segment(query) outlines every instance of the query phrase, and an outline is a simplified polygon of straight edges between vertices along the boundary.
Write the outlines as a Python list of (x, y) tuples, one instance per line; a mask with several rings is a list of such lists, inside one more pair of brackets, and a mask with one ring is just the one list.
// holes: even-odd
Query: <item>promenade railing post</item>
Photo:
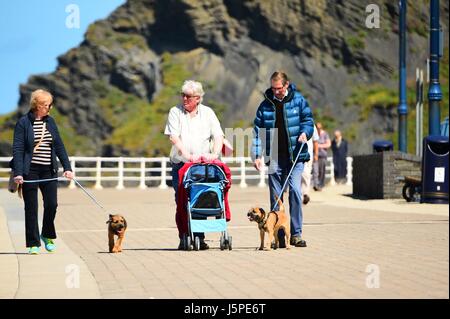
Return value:
[(167, 163), (167, 159), (163, 157), (162, 159), (161, 157), (161, 182), (159, 186), (160, 189), (166, 189), (168, 188), (167, 183)]
[(333, 161), (331, 157), (328, 157), (327, 160), (330, 164), (331, 165), (328, 165), (330, 169), (330, 185), (332, 185), (332, 186), (336, 185), (335, 179), (334, 176), (334, 166)]
[(240, 185), (241, 188), (245, 188), (247, 187), (246, 178), (246, 159), (243, 157), (241, 157), (240, 160), (240, 168), (241, 172), (240, 177), (241, 178)]
[(94, 188), (97, 189), (101, 189), (103, 188), (101, 184), (101, 159), (102, 158), (98, 157), (96, 159), (96, 182)]
[(139, 188), (143, 190), (145, 190), (147, 187), (145, 183), (146, 171), (145, 172), (146, 166), (145, 158), (142, 157), (140, 160), (140, 181)]
[(352, 185), (352, 164), (353, 158), (351, 157), (347, 157), (347, 180), (346, 185)]
[(121, 157), (119, 157), (118, 164), (118, 185), (117, 183), (116, 189), (120, 190), (124, 189), (124, 178), (123, 180), (124, 169), (123, 158)]

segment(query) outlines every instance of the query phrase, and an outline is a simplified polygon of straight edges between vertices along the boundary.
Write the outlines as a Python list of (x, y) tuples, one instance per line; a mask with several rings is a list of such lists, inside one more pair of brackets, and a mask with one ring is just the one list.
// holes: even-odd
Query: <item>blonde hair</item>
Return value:
[(37, 89), (31, 93), (30, 104), (30, 111), (35, 112), (39, 101), (42, 101), (42, 97), (46, 96), (44, 97), (50, 98), (51, 101), (50, 106), (53, 102), (53, 95), (49, 92), (45, 90), (41, 89)]
[(200, 97), (200, 102), (198, 103), (202, 103), (204, 94), (205, 94), (201, 83), (197, 81), (191, 80), (186, 80), (183, 84), (181, 89), (182, 93), (187, 94), (191, 93), (192, 94)]

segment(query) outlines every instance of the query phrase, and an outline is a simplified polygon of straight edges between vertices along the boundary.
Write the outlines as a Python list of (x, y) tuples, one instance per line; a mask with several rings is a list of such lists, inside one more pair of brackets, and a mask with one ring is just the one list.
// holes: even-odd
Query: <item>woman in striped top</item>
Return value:
[[(31, 93), (30, 111), (17, 122), (14, 132), (12, 168), (13, 168), (16, 183), (23, 184), (23, 198), (25, 206), (26, 245), (29, 249), (29, 254), (38, 254), (42, 239), (48, 252), (53, 252), (55, 248), (54, 239), (56, 239), (56, 232), (54, 222), (57, 206), (57, 180), (31, 183), (23, 183), (24, 181), (52, 179), (57, 177), (58, 168), (57, 157), (58, 157), (64, 169), (63, 176), (71, 180), (73, 176), (68, 156), (54, 120), (49, 114), (53, 101), (53, 97), (49, 92), (39, 89)], [(40, 235), (38, 225), (38, 187), (43, 195), (44, 208), (42, 231)]]

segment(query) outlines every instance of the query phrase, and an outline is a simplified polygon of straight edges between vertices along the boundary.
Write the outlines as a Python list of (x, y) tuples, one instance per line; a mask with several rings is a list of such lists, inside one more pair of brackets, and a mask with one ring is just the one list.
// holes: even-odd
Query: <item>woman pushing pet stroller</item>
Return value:
[[(172, 183), (175, 193), (175, 202), (178, 203), (178, 194), (179, 190), (178, 186), (180, 182), (179, 176), (179, 172), (185, 163), (203, 161), (212, 161), (217, 160), (222, 149), (224, 137), (224, 135), (218, 119), (213, 110), (209, 107), (202, 104), (203, 97), (205, 93), (201, 83), (196, 81), (188, 80), (182, 85), (181, 92), (181, 103), (171, 108), (169, 112), (164, 134), (169, 136), (172, 146), (170, 157), (172, 166)], [(205, 250), (209, 248), (205, 241), (204, 231), (193, 234), (198, 240), (200, 250)], [(183, 249), (184, 245), (183, 240), (185, 234), (183, 229), (179, 229), (179, 235), (180, 241), (178, 249)], [(180, 227), (181, 223), (179, 223), (177, 218), (177, 226)]]

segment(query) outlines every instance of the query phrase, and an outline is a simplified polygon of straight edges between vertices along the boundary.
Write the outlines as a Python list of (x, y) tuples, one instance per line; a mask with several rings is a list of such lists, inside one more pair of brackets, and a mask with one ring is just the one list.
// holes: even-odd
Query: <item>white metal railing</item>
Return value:
[[(148, 185), (158, 187), (164, 190), (168, 188), (167, 182), (172, 180), (170, 162), (168, 157), (158, 157), (152, 158), (138, 157), (77, 157), (75, 156), (70, 158), (72, 168), (78, 181), (92, 182), (95, 189), (101, 189), (106, 185), (110, 187), (115, 185), (115, 188), (120, 190), (133, 185), (141, 189), (146, 189)], [(230, 169), (234, 185), (238, 179), (240, 188), (247, 188), (249, 183), (261, 187), (267, 187), (267, 168), (259, 172), (255, 170), (250, 157), (225, 157), (221, 160), (227, 164)], [(8, 181), (9, 170), (8, 163), (12, 157), (0, 157), (0, 183)], [(327, 158), (326, 178), (330, 185), (335, 185), (332, 157)], [(347, 184), (352, 185), (352, 157), (347, 157)], [(75, 184), (72, 180), (69, 185), (69, 188), (75, 188)]]

